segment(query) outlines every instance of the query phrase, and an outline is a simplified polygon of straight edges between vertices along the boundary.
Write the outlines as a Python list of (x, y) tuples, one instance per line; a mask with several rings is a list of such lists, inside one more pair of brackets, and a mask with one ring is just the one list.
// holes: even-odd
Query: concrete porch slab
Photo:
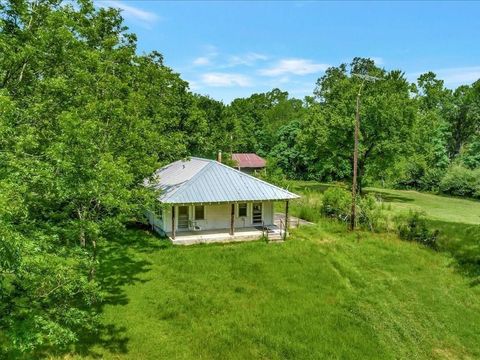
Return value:
[[(235, 229), (235, 234), (230, 236), (229, 229), (204, 230), (202, 231), (178, 231), (174, 240), (171, 233), (167, 233), (167, 235), (174, 245), (187, 245), (207, 243), (251, 241), (260, 239), (264, 233), (261, 228), (251, 227), (245, 227), (247, 228)], [(274, 239), (280, 239), (280, 233), (276, 226), (269, 226), (269, 238)]]

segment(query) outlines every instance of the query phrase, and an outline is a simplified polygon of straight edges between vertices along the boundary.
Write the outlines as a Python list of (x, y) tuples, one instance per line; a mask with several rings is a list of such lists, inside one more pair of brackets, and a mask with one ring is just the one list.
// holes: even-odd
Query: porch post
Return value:
[(175, 229), (176, 231), (175, 226), (175, 206), (172, 206), (172, 239), (175, 239)]
[(231, 205), (231, 209), (230, 226), (230, 235), (234, 236), (234, 219), (235, 205), (233, 202)]
[(286, 239), (288, 231), (289, 223), (289, 213), (288, 215), (289, 209), (289, 201), (287, 200), (285, 204), (285, 223), (284, 236), (284, 240)]

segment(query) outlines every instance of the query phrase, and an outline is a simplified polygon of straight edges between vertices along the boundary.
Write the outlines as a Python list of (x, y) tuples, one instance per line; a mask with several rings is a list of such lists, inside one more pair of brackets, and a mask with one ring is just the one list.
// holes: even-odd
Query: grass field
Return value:
[[(100, 313), (103, 326), (97, 336), (85, 338), (70, 358), (141, 359), (313, 359), (326, 358), (349, 359), (480, 359), (480, 286), (475, 273), (462, 266), (462, 256), (453, 257), (447, 252), (435, 252), (414, 243), (399, 241), (395, 234), (349, 233), (342, 224), (321, 220), (314, 226), (294, 230), (286, 243), (267, 243), (260, 241), (248, 243), (182, 247), (175, 247), (142, 230), (131, 230), (102, 249), (102, 260), (98, 275), (106, 291), (106, 300)], [(408, 206), (424, 207), (434, 223), (443, 227), (446, 237), (456, 237), (461, 244), (468, 242), (470, 231), (478, 230), (475, 214), (480, 214), (480, 203), (408, 192), (382, 191), (390, 196), (391, 211), (408, 211)], [(313, 203), (321, 198), (322, 184), (310, 184), (308, 189), (300, 189), (306, 185), (298, 182), (296, 191), (312, 192)], [(464, 212), (469, 218), (463, 222), (459, 211)], [(460, 200), (459, 210), (451, 207)]]
[[(423, 211), (429, 219), (439, 221), (467, 224), (480, 224), (480, 201), (476, 200), (442, 196), (410, 190), (400, 190), (373, 188), (365, 188), (366, 192), (374, 193), (388, 206), (393, 214), (406, 214), (410, 211)], [(290, 189), (306, 196), (310, 200), (312, 207), (319, 207), (323, 191), (332, 185), (306, 181), (296, 181), (290, 183)], [(293, 205), (294, 210), (296, 205)]]

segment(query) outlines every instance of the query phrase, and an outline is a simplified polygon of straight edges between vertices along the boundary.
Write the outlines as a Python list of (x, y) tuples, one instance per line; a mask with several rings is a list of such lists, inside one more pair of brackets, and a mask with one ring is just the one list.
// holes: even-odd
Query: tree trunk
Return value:
[(92, 249), (93, 247), (92, 256), (92, 263), (89, 274), (89, 281), (93, 281), (95, 278), (96, 271), (96, 267), (97, 251), (96, 240), (93, 239), (92, 242)]
[(77, 209), (77, 212), (78, 218), (80, 222), (80, 229), (79, 238), (80, 244), (82, 247), (86, 247), (86, 240), (85, 231), (83, 225), (83, 214), (81, 210), (82, 209)]

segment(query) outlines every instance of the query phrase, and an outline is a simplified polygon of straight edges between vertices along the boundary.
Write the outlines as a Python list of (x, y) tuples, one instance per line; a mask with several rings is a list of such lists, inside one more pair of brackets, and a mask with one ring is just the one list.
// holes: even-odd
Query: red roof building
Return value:
[(266, 165), (266, 160), (257, 155), (253, 153), (233, 153), (232, 156), (232, 161), (236, 162), (238, 170), (243, 170), (249, 172), (256, 170), (264, 169)]

